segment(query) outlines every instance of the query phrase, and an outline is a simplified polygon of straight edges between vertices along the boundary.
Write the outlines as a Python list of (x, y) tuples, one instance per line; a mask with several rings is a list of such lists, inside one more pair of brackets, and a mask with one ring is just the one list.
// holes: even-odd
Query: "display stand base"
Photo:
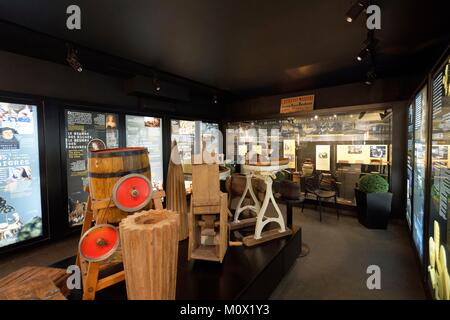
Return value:
[[(199, 260), (187, 261), (188, 242), (186, 240), (179, 243), (179, 251), (176, 300), (250, 300), (257, 300), (268, 299), (279, 283), (299, 257), (302, 245), (300, 228), (295, 226), (292, 229), (292, 235), (270, 241), (257, 246), (249, 247), (242, 246), (238, 247), (229, 247), (222, 264)], [(121, 282), (98, 292), (95, 300), (127, 300), (125, 282)], [(54, 265), (55, 267), (66, 268), (76, 260), (73, 256)], [(82, 298), (82, 290), (72, 290), (69, 299), (78, 300)]]

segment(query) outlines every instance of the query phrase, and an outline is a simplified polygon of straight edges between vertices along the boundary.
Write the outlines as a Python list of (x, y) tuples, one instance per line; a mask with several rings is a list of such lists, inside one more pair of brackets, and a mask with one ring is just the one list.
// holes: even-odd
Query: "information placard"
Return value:
[(88, 194), (84, 191), (84, 187), (88, 184), (88, 175), (87, 160), (88, 150), (102, 149), (105, 145), (108, 148), (115, 148), (119, 147), (118, 116), (114, 114), (98, 112), (82, 111), (66, 110), (65, 115), (65, 131), (67, 171), (68, 207), (69, 216), (68, 219), (71, 226), (82, 224), (86, 207)]

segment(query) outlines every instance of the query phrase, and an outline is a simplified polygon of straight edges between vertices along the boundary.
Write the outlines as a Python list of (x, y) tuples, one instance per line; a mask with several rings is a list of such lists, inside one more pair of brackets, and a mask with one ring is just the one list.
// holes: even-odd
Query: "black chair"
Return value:
[[(305, 200), (309, 193), (315, 196), (316, 200), (319, 204), (320, 212), (320, 221), (322, 221), (322, 201), (334, 198), (334, 203), (338, 220), (339, 218), (339, 211), (337, 205), (337, 199), (338, 191), (337, 186), (336, 179), (330, 175), (330, 176), (324, 179), (323, 174), (315, 172), (313, 175), (301, 178), (304, 184)], [(302, 213), (304, 209), (304, 201), (302, 207)]]

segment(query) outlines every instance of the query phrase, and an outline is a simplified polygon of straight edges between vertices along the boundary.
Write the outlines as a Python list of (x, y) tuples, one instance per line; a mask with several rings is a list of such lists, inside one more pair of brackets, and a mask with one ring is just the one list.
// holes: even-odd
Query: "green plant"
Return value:
[(373, 193), (388, 192), (389, 188), (389, 185), (385, 178), (384, 179), (381, 175), (375, 174), (368, 174), (360, 178), (359, 183), (358, 185), (360, 190), (366, 193)]

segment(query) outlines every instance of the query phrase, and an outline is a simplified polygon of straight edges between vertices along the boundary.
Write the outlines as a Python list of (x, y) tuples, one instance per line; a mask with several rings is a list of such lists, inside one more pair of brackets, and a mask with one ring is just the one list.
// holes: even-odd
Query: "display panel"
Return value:
[(414, 148), (413, 150), (414, 132), (414, 108), (412, 103), (408, 108), (408, 118), (407, 125), (408, 123), (407, 146), (407, 194), (406, 217), (408, 225), (411, 230), (412, 227), (412, 209), (413, 187), (413, 156)]
[(251, 153), (270, 154), (270, 158), (288, 158), (291, 170), (301, 175), (309, 175), (315, 170), (323, 172), (326, 176), (331, 177), (337, 182), (338, 190), (338, 203), (355, 206), (355, 195), (354, 190), (361, 176), (367, 174), (375, 172), (383, 176), (390, 182), (391, 144), (391, 123), (392, 115), (391, 110), (377, 110), (331, 115), (321, 115), (306, 117), (287, 118), (280, 120), (266, 120), (232, 123), (228, 123), (226, 129), (226, 161), (241, 164), (247, 163)]
[(88, 194), (84, 191), (84, 187), (88, 184), (88, 175), (87, 160), (88, 150), (97, 150), (103, 148), (115, 148), (119, 147), (118, 114), (100, 112), (65, 110), (65, 140), (66, 152), (67, 174), (68, 208), (68, 220), (70, 226), (82, 224), (86, 208)]
[(413, 212), (412, 216), (414, 220), (413, 225), (413, 238), (421, 259), (423, 256), (423, 230), (424, 208), (425, 184), (426, 168), (427, 146), (427, 87), (425, 86), (417, 95), (415, 98), (415, 124), (414, 159), (413, 182), (414, 180), (413, 199)]
[[(450, 135), (450, 89), (449, 73), (450, 63), (447, 63), (442, 70), (437, 73), (432, 80), (432, 134), (431, 141), (432, 145), (431, 164), (431, 196), (429, 222), (430, 220), (428, 234), (434, 237), (434, 241), (440, 241), (448, 253), (450, 243), (449, 238), (450, 236), (448, 220), (450, 208), (449, 206), (450, 196), (450, 161), (449, 157)], [(434, 234), (434, 224), (435, 220), (439, 226), (440, 236), (438, 240)]]
[(171, 142), (176, 141), (180, 154), (181, 160), (183, 164), (191, 164), (192, 156), (194, 153), (195, 131), (196, 124), (195, 121), (177, 120), (171, 120)]
[(153, 188), (158, 189), (163, 189), (164, 180), (163, 179), (163, 157), (162, 134), (162, 122), (161, 118), (139, 116), (127, 115), (126, 118), (126, 141), (127, 147), (143, 147), (148, 148)]
[(33, 105), (26, 105), (0, 102), (0, 180), (0, 247), (6, 246), (35, 238), (43, 235), (41, 194), (39, 152), (37, 107)]

